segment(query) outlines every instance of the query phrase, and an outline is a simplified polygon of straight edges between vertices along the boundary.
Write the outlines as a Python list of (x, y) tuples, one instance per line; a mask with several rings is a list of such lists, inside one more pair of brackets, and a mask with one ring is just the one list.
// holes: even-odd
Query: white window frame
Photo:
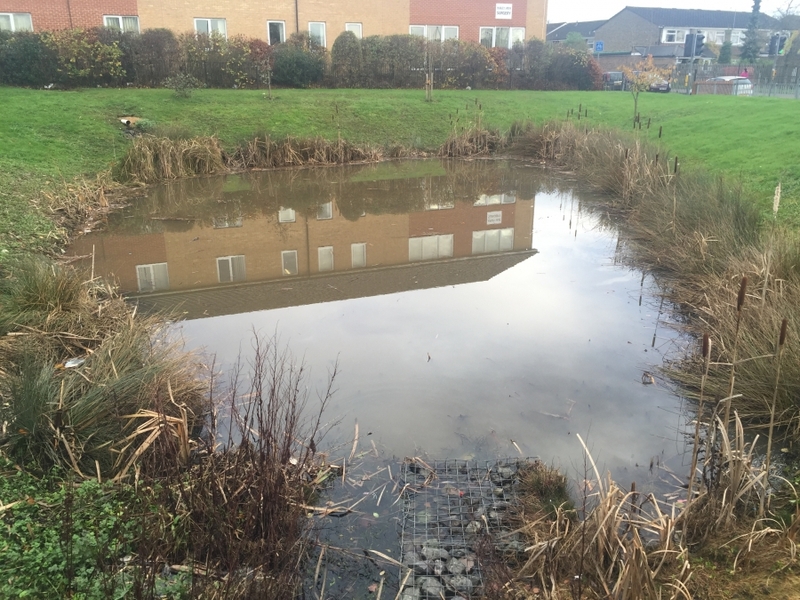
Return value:
[(288, 208), (280, 207), (278, 214), (278, 219), (279, 223), (294, 223), (296, 220), (296, 213), (294, 209)]
[[(267, 20), (267, 40), (270, 45), (286, 42), (286, 25), (285, 21), (273, 20)], [(272, 41), (270, 33), (270, 25), (277, 24), (281, 26), (282, 30), (282, 39), (278, 41)]]
[[(451, 25), (409, 25), (409, 35), (418, 35), (430, 41), (445, 41), (451, 39), (459, 39), (460, 35), (460, 30), (459, 26)], [(442, 30), (439, 38), (433, 37), (437, 29)], [(416, 29), (422, 29), (421, 33), (413, 31)], [(449, 29), (451, 35), (447, 35)]]
[(351, 268), (364, 268), (367, 264), (367, 243), (351, 243)]
[(472, 206), (490, 206), (504, 204), (514, 204), (516, 201), (516, 197), (515, 193), (504, 193), (492, 195), (481, 194)]
[[(299, 274), (299, 269), (298, 254), (297, 250), (288, 250), (284, 251), (281, 251), (281, 258), (282, 274), (285, 276), (295, 276)], [(295, 273), (290, 272), (286, 267), (286, 257), (293, 255), (294, 260)]]
[[(216, 261), (218, 280), (221, 283), (236, 283), (246, 281), (246, 264), (244, 255), (231, 255), (229, 256), (217, 257)], [(223, 281), (221, 275), (220, 264), (227, 261), (230, 280)], [(234, 260), (237, 260), (241, 258), (241, 274), (238, 278), (234, 272)]]
[[(137, 281), (137, 287), (139, 292), (152, 292), (168, 290), (169, 288), (169, 279), (168, 266), (166, 262), (161, 263), (154, 263), (150, 264), (136, 265)], [(160, 268), (163, 267), (164, 274), (166, 281), (164, 285), (159, 285), (155, 271), (155, 268)], [(152, 286), (145, 286), (149, 289), (143, 289), (142, 271), (149, 273), (149, 282)]]
[[(140, 33), (139, 17), (135, 15), (103, 15), (104, 27), (118, 30), (124, 33)], [(125, 19), (135, 19), (136, 23), (135, 28), (127, 28), (125, 25)], [(117, 19), (117, 25), (109, 25), (109, 20)]]
[[(333, 271), (335, 270), (334, 255), (334, 250), (333, 246), (324, 246), (322, 247), (318, 247), (318, 272), (324, 272)], [(328, 268), (323, 268), (323, 259), (327, 260), (329, 257), (330, 263)]]
[[(10, 24), (10, 29), (7, 30), (13, 32), (20, 31), (33, 31), (33, 22), (31, 13), (23, 12), (18, 12), (14, 13), (8, 12), (0, 12), (0, 16), (4, 16), (9, 18)], [(25, 16), (30, 23), (30, 29), (26, 28), (20, 29), (16, 22), (18, 17)]]
[(526, 27), (500, 26), (481, 26), (479, 29), (479, 34), (478, 39), (480, 44), (481, 42), (483, 29), (484, 30), (492, 29), (492, 42), (490, 48), (497, 47), (497, 29), (509, 29), (508, 46), (505, 48), (512, 49), (515, 39), (515, 33), (519, 36), (521, 32), (520, 41), (524, 42), (526, 34)]
[[(227, 23), (225, 18), (194, 18), (194, 26), (196, 34), (203, 34), (210, 35), (214, 33), (218, 33), (227, 39)], [(202, 22), (206, 22), (208, 30), (207, 32), (198, 30), (197, 26), (198, 22)], [(219, 29), (213, 29), (211, 24), (218, 24), (220, 23), (224, 26), (224, 31), (220, 33)]]
[[(454, 241), (454, 234), (435, 234), (428, 236), (409, 237), (409, 262), (417, 262), (429, 260), (434, 260), (453, 257)], [(431, 246), (435, 246), (435, 255), (425, 256), (426, 251), (430, 252)]]
[(312, 25), (321, 26), (321, 41), (315, 43), (322, 47), (327, 47), (326, 28), (326, 22), (315, 22), (311, 21), (313, 22), (308, 22), (308, 29), (309, 35), (313, 41), (315, 38), (312, 32)]
[(677, 30), (673, 29), (664, 30), (663, 38), (662, 39), (662, 43), (677, 43)]
[(318, 205), (317, 209), (316, 220), (331, 220), (333, 217), (333, 205), (332, 201), (328, 201), (328, 202)]
[[(505, 252), (513, 250), (514, 240), (514, 227), (473, 231), (472, 240), (472, 254), (475, 255), (497, 253)], [(487, 238), (491, 241), (487, 245)], [(491, 238), (497, 238), (496, 240)]]
[(345, 31), (350, 31), (355, 34), (357, 38), (362, 39), (363, 37), (363, 27), (362, 23), (358, 22), (346, 22), (345, 25)]

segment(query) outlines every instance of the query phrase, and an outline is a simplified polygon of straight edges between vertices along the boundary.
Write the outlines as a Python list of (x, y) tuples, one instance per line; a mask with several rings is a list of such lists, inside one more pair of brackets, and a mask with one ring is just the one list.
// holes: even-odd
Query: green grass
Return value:
[[(300, 136), (342, 137), (352, 142), (385, 145), (398, 144), (424, 150), (435, 150), (452, 131), (451, 118), (464, 123), (475, 119), (480, 105), (483, 125), (507, 129), (515, 120), (528, 119), (538, 121), (565, 118), (568, 109), (588, 108), (587, 125), (631, 130), (633, 99), (625, 92), (436, 91), (433, 103), (425, 103), (422, 90), (277, 90), (270, 102), (262, 91), (200, 90), (187, 99), (176, 98), (170, 90), (96, 89), (68, 92), (0, 88), (4, 119), (0, 120), (0, 256), (50, 247), (56, 237), (52, 224), (44, 217), (40, 193), (79, 176), (91, 176), (112, 166), (124, 153), (129, 143), (117, 116), (136, 115), (158, 124), (199, 135), (216, 134), (227, 148), (261, 130), (275, 137)], [(779, 179), (783, 185), (782, 217), (800, 225), (800, 120), (795, 118), (800, 104), (790, 99), (642, 94), (639, 105), (643, 121), (651, 120), (651, 127), (636, 134), (657, 142), (658, 127), (663, 125), (663, 152), (679, 156), (684, 169), (702, 165), (715, 172), (740, 178), (763, 199), (763, 210), (771, 206), (772, 193)]]

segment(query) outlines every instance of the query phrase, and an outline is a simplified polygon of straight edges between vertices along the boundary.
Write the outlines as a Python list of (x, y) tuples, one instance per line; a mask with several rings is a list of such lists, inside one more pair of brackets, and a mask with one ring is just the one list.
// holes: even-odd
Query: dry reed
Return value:
[[(733, 365), (725, 375), (720, 369), (711, 369), (706, 386), (708, 395), (725, 398), (729, 396), (732, 371), (739, 396), (733, 405), (743, 420), (769, 421), (775, 367), (767, 357), (773, 356), (774, 333), (784, 317), (789, 317), (789, 328), (798, 326), (795, 315), (800, 314), (800, 254), (797, 234), (778, 225), (773, 218), (767, 229), (754, 199), (747, 196), (740, 186), (687, 167), (675, 174), (663, 149), (645, 144), (634, 136), (587, 128), (579, 129), (570, 122), (528, 126), (523, 134), (516, 135), (511, 151), (578, 174), (593, 187), (608, 194), (608, 203), (623, 210), (632, 258), (658, 275), (668, 300), (683, 308), (688, 316), (683, 327), (697, 336), (710, 332), (716, 343), (712, 362)], [(792, 425), (796, 435), (800, 435), (800, 406), (793, 400), (800, 395), (800, 345), (787, 345), (783, 379), (778, 390), (775, 421), (778, 426)], [(700, 389), (703, 361), (689, 357), (671, 365), (667, 372), (693, 390)], [(745, 277), (763, 302), (732, 309), (730, 299), (737, 294), (731, 289)], [(772, 207), (777, 211), (778, 193)]]

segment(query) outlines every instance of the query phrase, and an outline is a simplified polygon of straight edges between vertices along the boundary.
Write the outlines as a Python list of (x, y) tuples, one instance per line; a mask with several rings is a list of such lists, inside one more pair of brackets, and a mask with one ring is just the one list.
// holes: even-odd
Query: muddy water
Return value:
[(110, 219), (103, 232), (85, 234), (71, 249), (100, 274), (111, 275), (142, 309), (165, 308), (182, 311), (187, 320), (180, 326), (187, 346), (215, 354), (223, 367), (250, 350), (253, 331), (277, 336), (310, 369), (309, 388), (323, 389), (328, 372), (338, 363), (339, 373), (327, 415), (335, 425), (325, 443), (349, 448), (357, 420), (363, 449), (374, 447), (382, 458), (416, 455), (458, 458), (524, 455), (555, 463), (574, 476), (583, 469), (578, 433), (587, 441), (597, 462), (622, 482), (655, 484), (666, 475), (651, 465), (667, 465), (682, 473), (681, 402), (662, 382), (649, 376), (680, 340), (669, 327), (653, 280), (618, 261), (625, 242), (588, 194), (574, 189), (574, 182), (547, 180), (539, 169), (522, 163), (481, 161), (450, 163), (416, 161), (363, 167), (261, 173), (185, 181), (151, 190), (147, 198)]

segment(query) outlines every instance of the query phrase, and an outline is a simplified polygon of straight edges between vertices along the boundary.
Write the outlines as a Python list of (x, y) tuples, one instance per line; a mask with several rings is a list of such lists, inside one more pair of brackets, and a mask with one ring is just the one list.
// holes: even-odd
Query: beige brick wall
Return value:
[(249, 0), (173, 0), (169, 2), (162, 0), (139, 0), (139, 15), (142, 29), (164, 27), (180, 32), (194, 31), (194, 18), (225, 18), (228, 36), (243, 35), (267, 40), (267, 20), (284, 21), (287, 37), (297, 30), (307, 31), (309, 21), (326, 22), (327, 47), (330, 48), (336, 38), (345, 28), (345, 22), (362, 22), (363, 35), (407, 33), (409, 24), (409, 0), (371, 0), (367, 2), (347, 2), (343, 0), (296, 0), (278, 0), (268, 3)]

